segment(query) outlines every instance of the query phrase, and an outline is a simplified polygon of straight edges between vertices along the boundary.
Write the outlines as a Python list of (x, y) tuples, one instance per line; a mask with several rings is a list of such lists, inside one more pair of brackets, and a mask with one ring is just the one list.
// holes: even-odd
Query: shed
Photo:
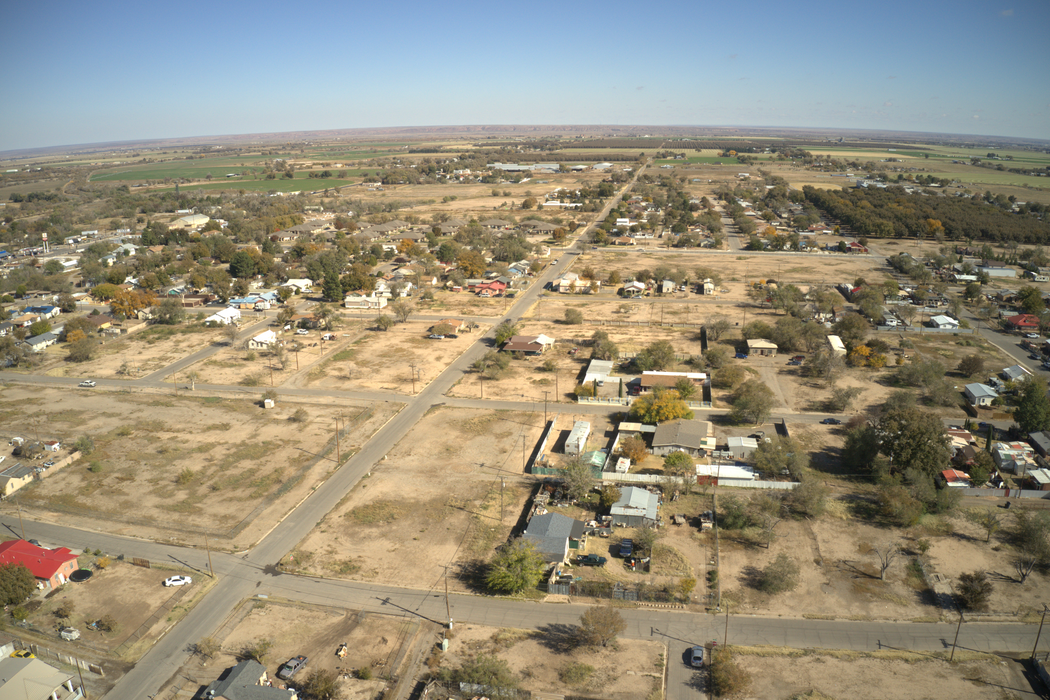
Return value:
[(698, 480), (703, 481), (717, 480), (718, 485), (731, 486), (735, 483), (751, 482), (756, 480), (757, 476), (753, 470), (743, 465), (723, 464), (697, 464), (696, 469)]
[(561, 563), (567, 561), (570, 549), (578, 549), (585, 532), (585, 524), (581, 521), (573, 519), (559, 513), (546, 513), (532, 517), (522, 537), (528, 542), (532, 543), (547, 563)]
[(621, 490), (621, 497), (611, 508), (610, 513), (612, 517), (613, 523), (634, 527), (649, 527), (656, 524), (658, 516), (659, 496), (639, 487), (626, 487)]
[(758, 446), (757, 440), (749, 437), (727, 437), (727, 450), (732, 453), (734, 458), (744, 460), (748, 459)]
[(1042, 468), (1034, 469), (1028, 472), (1029, 482), (1026, 486), (1031, 489), (1042, 491), (1050, 491), (1050, 469)]
[(564, 453), (568, 455), (578, 456), (583, 453), (591, 428), (590, 423), (585, 421), (576, 421), (573, 426), (565, 443)]

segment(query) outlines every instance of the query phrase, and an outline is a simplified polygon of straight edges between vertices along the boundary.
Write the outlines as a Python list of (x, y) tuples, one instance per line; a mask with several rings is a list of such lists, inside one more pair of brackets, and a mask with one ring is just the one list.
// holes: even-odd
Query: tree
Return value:
[(256, 274), (256, 262), (252, 255), (245, 249), (234, 254), (231, 259), (228, 270), (231, 277), (244, 279), (252, 277)]
[(810, 464), (809, 454), (797, 439), (779, 436), (770, 437), (768, 442), (764, 440), (760, 441), (757, 448), (751, 456), (757, 469), (766, 477), (776, 477), (786, 473), (798, 480)]
[(155, 297), (152, 293), (142, 290), (126, 290), (119, 287), (110, 302), (110, 305), (112, 313), (121, 315), (127, 318), (134, 317), (137, 311), (150, 307), (154, 302)]
[(978, 610), (984, 608), (993, 590), (992, 581), (988, 579), (984, 571), (973, 571), (975, 572), (959, 574), (959, 583), (956, 589), (956, 595), (962, 607), (971, 610)]
[(833, 389), (829, 401), (829, 408), (836, 412), (842, 413), (847, 411), (853, 402), (864, 391), (857, 387), (838, 387)]
[(390, 307), (399, 323), (406, 323), (414, 310), (414, 306), (403, 299), (397, 299)]
[(454, 682), (482, 685), (494, 688), (516, 688), (519, 684), (518, 679), (505, 660), (489, 654), (479, 654), (475, 657), (464, 661), (461, 667), (449, 675)]
[(185, 317), (185, 310), (178, 298), (170, 297), (165, 299), (153, 309), (153, 322), (157, 324), (166, 325), (176, 325), (182, 322)]
[(1015, 569), (1019, 575), (1019, 582), (1023, 584), (1036, 566), (1043, 566), (1050, 563), (1050, 513), (1043, 511), (1038, 512), (1022, 509), (1015, 512), (1015, 540), (1017, 544), (1017, 553), (1014, 563)]
[(582, 500), (590, 491), (596, 481), (592, 467), (581, 458), (578, 457), (566, 463), (561, 472), (561, 477), (564, 483), (568, 497), (576, 501)]
[(314, 311), (314, 316), (320, 328), (327, 331), (332, 330), (337, 319), (337, 314), (334, 305), (324, 304), (319, 304)]
[(690, 455), (683, 451), (674, 451), (665, 456), (663, 463), (664, 470), (675, 477), (684, 478), (695, 475), (696, 471), (694, 460)]
[(504, 320), (495, 328), (494, 335), (495, 342), (498, 347), (503, 344), (519, 333), (519, 328), (516, 324), (509, 320)]
[(1040, 315), (1045, 311), (1046, 307), (1042, 298), (1042, 292), (1038, 289), (1030, 285), (1023, 285), (1017, 292), (1017, 299), (1026, 314)]
[(751, 679), (747, 672), (738, 664), (732, 660), (732, 651), (726, 647), (718, 647), (712, 650), (712, 657), (708, 666), (710, 683), (712, 689), (717, 697), (726, 697), (744, 693), (750, 685)]
[(653, 548), (655, 544), (662, 534), (662, 531), (652, 527), (646, 527), (636, 531), (634, 542), (637, 552), (644, 552), (647, 556), (651, 556)]
[(731, 398), (732, 406), (730, 413), (731, 418), (738, 423), (760, 424), (766, 420), (771, 412), (775, 402), (772, 390), (764, 383), (757, 379), (749, 379), (739, 386)]
[(637, 464), (644, 460), (648, 455), (647, 447), (644, 439), (639, 436), (633, 436), (621, 441), (620, 446), (621, 453), (629, 459), (633, 464)]
[(983, 374), (985, 370), (985, 360), (979, 354), (975, 353), (963, 358), (958, 364), (957, 370), (966, 377), (971, 378)]
[(833, 331), (846, 343), (852, 345), (862, 342), (870, 327), (867, 321), (859, 314), (850, 312), (844, 315), (842, 319), (833, 325)]
[(842, 356), (825, 347), (813, 353), (805, 362), (803, 367), (804, 373), (810, 376), (822, 379), (828, 385), (834, 385), (840, 375), (845, 363)]
[(325, 273), (322, 290), (324, 298), (330, 301), (342, 301), (344, 297), (344, 290), (338, 274), (332, 270)]
[(656, 341), (640, 351), (631, 362), (638, 371), (669, 370), (677, 363), (676, 355), (673, 345), (668, 341)]
[(621, 489), (614, 484), (608, 483), (602, 486), (600, 496), (600, 505), (604, 510), (608, 510), (621, 498), (622, 494)]
[(30, 570), (23, 563), (0, 565), (0, 605), (7, 606), (22, 604), (36, 589), (36, 579)]
[(885, 581), (887, 571), (892, 565), (902, 554), (900, 542), (887, 542), (877, 545), (872, 548), (879, 564), (880, 574), (880, 579)]
[(83, 362), (90, 361), (97, 346), (97, 341), (90, 338), (85, 337), (68, 344), (67, 349), (67, 360), (71, 362)]
[(908, 471), (926, 474), (931, 479), (945, 469), (950, 457), (950, 443), (940, 416), (913, 406), (901, 406), (886, 410), (875, 426), (879, 441), (879, 451), (891, 459), (893, 474), (903, 474)]
[(228, 323), (223, 328), (222, 333), (228, 344), (231, 345), (235, 344), (238, 338), (239, 330), (237, 326), (232, 323)]
[(1047, 395), (1047, 385), (1041, 378), (1030, 376), (1023, 384), (1014, 414), (1014, 419), (1023, 434), (1028, 434), (1050, 429), (1050, 399)]
[(484, 256), (478, 251), (466, 249), (461, 251), (457, 258), (457, 265), (460, 271), (468, 278), (479, 278), (484, 274), (486, 267)]
[(694, 413), (680, 397), (677, 391), (656, 386), (653, 391), (638, 398), (632, 403), (629, 413), (633, 419), (643, 423), (653, 424), (681, 418), (690, 419), (694, 418)]
[(989, 543), (991, 536), (1001, 528), (1001, 524), (1002, 516), (994, 508), (987, 508), (984, 512), (977, 515), (978, 522), (986, 532), (986, 543)]
[(536, 587), (541, 579), (545, 566), (544, 558), (535, 548), (532, 543), (522, 539), (517, 539), (503, 547), (495, 556), (489, 566), (486, 582), (489, 588), (499, 593), (512, 594)]
[(604, 605), (590, 607), (580, 618), (580, 626), (578, 630), (578, 638), (581, 643), (587, 646), (598, 647), (605, 647), (614, 642), (617, 636), (626, 630), (627, 626), (626, 622), (618, 610), (610, 606)]
[(326, 669), (316, 669), (311, 672), (300, 687), (300, 696), (312, 700), (330, 700), (336, 697), (339, 691), (339, 687), (335, 673)]
[(757, 581), (757, 586), (759, 590), (773, 595), (792, 590), (798, 585), (799, 580), (800, 568), (796, 561), (783, 552), (778, 555), (776, 559), (762, 569)]
[(784, 501), (789, 511), (802, 517), (813, 518), (819, 517), (825, 510), (828, 491), (821, 480), (811, 477), (803, 477), (797, 487), (786, 494)]
[(702, 358), (710, 368), (717, 370), (723, 368), (729, 360), (729, 353), (723, 346), (713, 346), (703, 353)]
[(259, 638), (245, 645), (237, 656), (242, 660), (252, 660), (264, 665), (273, 645), (273, 640), (265, 638)]
[(576, 308), (567, 308), (564, 313), (564, 320), (566, 324), (573, 325), (578, 325), (584, 322), (583, 312)]
[(725, 317), (718, 316), (708, 322), (705, 326), (709, 342), (716, 342), (731, 328), (731, 324)]

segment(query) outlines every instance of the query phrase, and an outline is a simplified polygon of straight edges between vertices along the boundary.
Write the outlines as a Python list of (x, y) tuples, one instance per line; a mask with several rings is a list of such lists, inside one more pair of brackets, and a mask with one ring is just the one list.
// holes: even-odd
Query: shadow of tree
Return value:
[(759, 568), (754, 566), (746, 566), (741, 572), (737, 580), (742, 584), (752, 589), (759, 590), (759, 585), (763, 571)]
[(568, 653), (577, 648), (580, 644), (578, 637), (578, 627), (571, 625), (559, 623), (552, 623), (538, 628), (539, 635), (538, 640), (543, 646), (556, 653)]
[(478, 559), (463, 562), (451, 572), (455, 579), (470, 589), (473, 593), (489, 593), (486, 581), (489, 567), (487, 563)]

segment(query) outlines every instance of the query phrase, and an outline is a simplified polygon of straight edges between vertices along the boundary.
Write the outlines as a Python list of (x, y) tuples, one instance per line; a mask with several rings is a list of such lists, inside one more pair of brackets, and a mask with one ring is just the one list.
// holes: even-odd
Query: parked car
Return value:
[(607, 562), (607, 558), (594, 554), (588, 554), (586, 555), (581, 555), (577, 557), (577, 564), (584, 566), (604, 566)]
[(690, 650), (689, 656), (690, 660), (690, 665), (693, 667), (703, 667), (704, 663), (704, 646), (693, 646)]
[(306, 665), (308, 658), (304, 655), (299, 655), (290, 659), (281, 666), (277, 672), (278, 679), (289, 680), (300, 670)]
[(34, 654), (27, 650), (18, 650), (11, 654), (10, 658), (35, 658)]
[(1037, 339), (1040, 337), (1038, 333), (1027, 333), (1026, 332), (1025, 337), (1031, 339)]
[(430, 334), (429, 336), (428, 334), (428, 339), (444, 339), (445, 337), (444, 335), (440, 334)]
[(48, 460), (44, 462), (43, 467), (48, 468), (55, 466), (55, 460), (51, 459), (53, 460)]
[(181, 575), (176, 575), (168, 578), (164, 580), (163, 585), (166, 587), (174, 587), (188, 585), (192, 584), (192, 577)]
[(796, 355), (791, 358), (792, 361), (800, 362), (800, 363), (804, 361), (806, 356), (802, 355)]
[(459, 335), (455, 334), (446, 334), (445, 337), (447, 339), (457, 339)]
[(295, 331), (296, 335), (308, 335), (309, 331), (305, 329), (300, 328)]
[(841, 424), (841, 420), (833, 418), (826, 418), (820, 421), (821, 424), (832, 425), (837, 425)]
[(630, 539), (625, 539), (621, 541), (618, 553), (620, 557), (628, 557), (632, 554), (633, 550), (633, 541)]
[(748, 354), (744, 353), (736, 353), (735, 356), (736, 359), (746, 359), (748, 358)]
[(85, 380), (80, 382), (78, 386), (81, 387), (92, 388), (96, 386), (96, 382), (92, 380)]
[(336, 340), (336, 334), (332, 333), (328, 333), (321, 336), (321, 339), (325, 341), (332, 341)]
[(1035, 360), (1041, 360), (1043, 359), (1041, 355), (1034, 353), (1030, 353), (1029, 358)]
[(786, 364), (789, 366), (801, 366), (803, 363), (799, 361), (795, 360), (791, 360)]

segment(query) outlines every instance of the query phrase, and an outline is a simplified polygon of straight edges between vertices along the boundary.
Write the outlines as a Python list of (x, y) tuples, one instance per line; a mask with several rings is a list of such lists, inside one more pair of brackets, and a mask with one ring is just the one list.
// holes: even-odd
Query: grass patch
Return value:
[(406, 511), (404, 504), (392, 501), (376, 501), (353, 509), (343, 516), (356, 524), (365, 525), (373, 525), (391, 523), (399, 519), (405, 515)]
[(334, 362), (348, 361), (353, 359), (356, 355), (356, 351), (348, 348), (340, 351), (330, 358)]

